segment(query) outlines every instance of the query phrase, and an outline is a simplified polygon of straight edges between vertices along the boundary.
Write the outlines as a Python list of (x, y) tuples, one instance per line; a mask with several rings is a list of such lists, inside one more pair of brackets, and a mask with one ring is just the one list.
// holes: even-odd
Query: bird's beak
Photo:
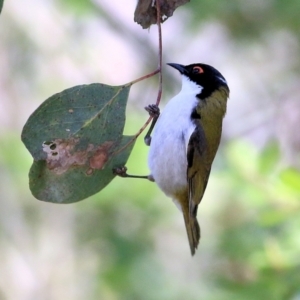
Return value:
[(173, 63), (168, 63), (166, 64), (176, 69), (182, 74), (187, 74), (187, 70), (186, 70), (185, 66), (179, 64)]

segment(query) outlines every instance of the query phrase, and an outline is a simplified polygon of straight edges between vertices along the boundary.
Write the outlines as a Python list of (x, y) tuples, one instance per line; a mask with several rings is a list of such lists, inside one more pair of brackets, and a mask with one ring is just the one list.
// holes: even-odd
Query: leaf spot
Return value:
[(93, 169), (102, 169), (107, 161), (109, 157), (109, 151), (113, 144), (112, 140), (104, 143), (100, 146), (98, 148), (90, 159), (89, 162), (90, 167)]
[(113, 146), (114, 142), (110, 141), (105, 142), (96, 148), (93, 144), (89, 144), (85, 150), (78, 151), (74, 151), (75, 147), (79, 142), (79, 139), (71, 138), (66, 140), (60, 139), (56, 139), (51, 142), (44, 142), (42, 146), (43, 146), (43, 151), (47, 153), (47, 157), (46, 160), (48, 169), (52, 170), (54, 172), (59, 175), (67, 171), (72, 167), (85, 165), (89, 167), (89, 168), (86, 172), (87, 175), (91, 175), (95, 169), (103, 169), (104, 165), (108, 160), (110, 156), (109, 150)]
[(95, 169), (90, 168), (86, 171), (86, 175), (92, 175), (94, 170)]

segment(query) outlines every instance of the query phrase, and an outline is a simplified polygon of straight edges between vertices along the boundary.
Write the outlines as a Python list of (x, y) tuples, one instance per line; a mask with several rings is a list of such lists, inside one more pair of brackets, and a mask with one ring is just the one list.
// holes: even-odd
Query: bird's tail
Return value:
[(200, 237), (200, 227), (198, 222), (196, 216), (190, 216), (189, 212), (184, 212), (183, 210), (183, 213), (186, 229), (190, 247), (191, 253), (193, 255), (194, 255), (199, 243)]

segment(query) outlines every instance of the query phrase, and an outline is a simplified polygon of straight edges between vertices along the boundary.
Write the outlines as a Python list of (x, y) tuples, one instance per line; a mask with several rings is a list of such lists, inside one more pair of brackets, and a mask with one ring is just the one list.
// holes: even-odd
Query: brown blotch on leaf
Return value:
[[(143, 29), (149, 28), (152, 24), (156, 24), (157, 22), (157, 16), (156, 5), (155, 1), (151, 0), (139, 0), (136, 7), (134, 15), (134, 21), (141, 25)], [(190, 1), (191, 0), (160, 0), (160, 6), (161, 18), (160, 22), (162, 23), (172, 16), (177, 7), (181, 6)]]
[(48, 169), (52, 170), (58, 175), (59, 175), (67, 171), (72, 167), (79, 166), (85, 166), (85, 165), (90, 167), (86, 173), (88, 175), (92, 174), (94, 169), (102, 169), (109, 158), (109, 150), (114, 143), (111, 141), (106, 142), (96, 148), (93, 144), (89, 144), (85, 150), (75, 151), (75, 146), (79, 143), (79, 139), (71, 138), (66, 140), (60, 139), (56, 139), (50, 142), (44, 142), (42, 146), (43, 146), (43, 151), (46, 152), (47, 156), (46, 160)]
[(93, 155), (89, 160), (89, 164), (92, 169), (102, 169), (109, 157), (109, 151), (113, 144), (113, 142), (109, 141), (111, 142), (106, 142), (97, 148), (97, 149)]

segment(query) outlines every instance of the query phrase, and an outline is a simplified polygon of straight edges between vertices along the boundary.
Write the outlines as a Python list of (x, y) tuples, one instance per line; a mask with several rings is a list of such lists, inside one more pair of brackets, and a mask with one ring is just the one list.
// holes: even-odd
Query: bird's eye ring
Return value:
[(204, 73), (204, 70), (199, 66), (195, 66), (193, 69), (193, 73), (196, 74)]

